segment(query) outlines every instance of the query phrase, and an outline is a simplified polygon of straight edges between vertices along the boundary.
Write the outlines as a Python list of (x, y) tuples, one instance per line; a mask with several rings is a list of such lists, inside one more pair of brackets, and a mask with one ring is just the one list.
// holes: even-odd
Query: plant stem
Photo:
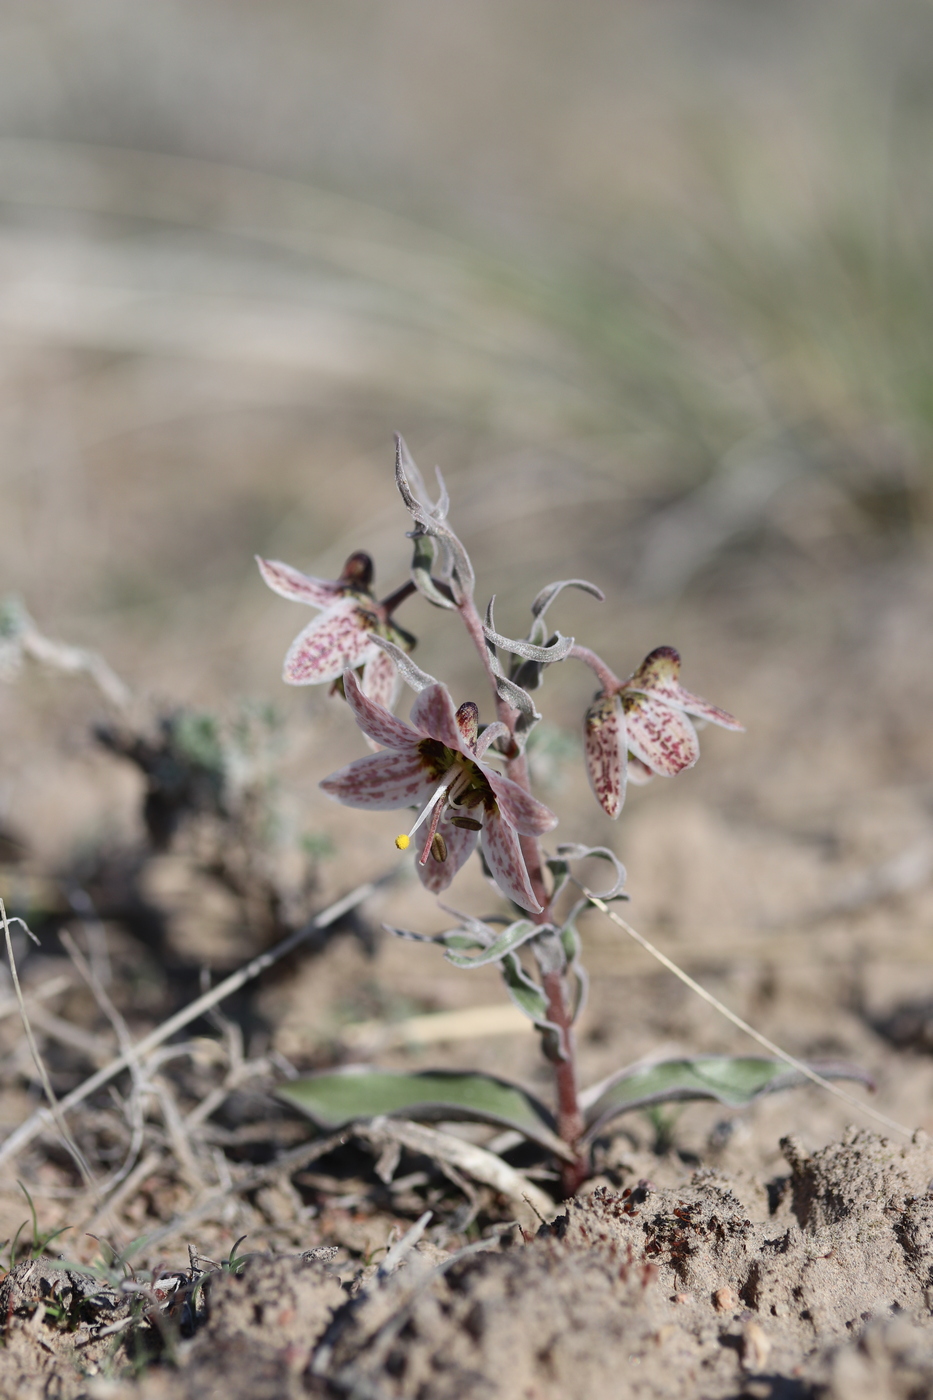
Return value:
[[(585, 1126), (577, 1095), (574, 1039), (562, 972), (542, 972), (542, 986), (547, 1002), (547, 1018), (559, 1028), (561, 1053), (553, 1062), (558, 1103), (557, 1118), (559, 1136), (577, 1153), (575, 1162), (561, 1163), (561, 1186), (565, 1197), (573, 1196), (590, 1173), (587, 1157), (576, 1151)], [(458, 606), (458, 611), (479, 653), (495, 699), (497, 716), (507, 727), (513, 738), (510, 752), (506, 757), (506, 772), (508, 777), (527, 792), (531, 792), (526, 756), (513, 741), (518, 712), (500, 697), (496, 685), (496, 677), (486, 645), (481, 618), (471, 597), (467, 597)], [(541, 912), (529, 916), (542, 927), (551, 923), (551, 900), (545, 879), (541, 847), (536, 837), (521, 835), (519, 841), (531, 884), (541, 908)], [(601, 666), (600, 659), (583, 647), (579, 649), (587, 655), (580, 658), (589, 661), (590, 656)]]
[[(513, 736), (518, 713), (499, 695), (496, 683), (496, 677), (486, 644), (482, 621), (471, 596), (465, 598), (458, 605), (458, 611), (479, 654), (491, 688), (496, 707), (497, 718), (505, 724)], [(513, 749), (514, 757), (518, 757), (518, 750), (513, 738)], [(523, 785), (528, 790), (527, 773)], [(513, 756), (509, 756), (508, 761), (511, 769)]]
[(606, 694), (610, 694), (620, 689), (622, 682), (598, 655), (588, 648), (580, 645), (574, 645), (568, 653), (568, 659), (577, 659), (589, 666), (597, 676)]
[[(575, 1150), (585, 1127), (577, 1096), (573, 1034), (564, 991), (564, 980), (561, 973), (555, 971), (542, 974), (542, 984), (548, 1003), (548, 1019), (560, 1028), (563, 1056), (553, 1061), (558, 1100), (557, 1122), (559, 1136)], [(561, 1186), (565, 1197), (573, 1196), (590, 1173), (585, 1156), (579, 1155), (574, 1163), (561, 1163)]]
[(389, 618), (398, 606), (417, 591), (416, 585), (409, 579), (380, 602), (379, 606), (386, 618)]

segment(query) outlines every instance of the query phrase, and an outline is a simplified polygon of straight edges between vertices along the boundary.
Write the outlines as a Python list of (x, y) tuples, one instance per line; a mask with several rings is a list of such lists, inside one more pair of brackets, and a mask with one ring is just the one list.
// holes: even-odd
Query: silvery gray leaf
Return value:
[(517, 656), (544, 664), (548, 664), (565, 659), (574, 644), (574, 639), (556, 634), (556, 640), (548, 646), (539, 646), (526, 639), (517, 640), (506, 637), (495, 630), (492, 621), (495, 596), (490, 601), (487, 611), (484, 633), (488, 646), (492, 645)]
[(545, 864), (554, 878), (554, 885), (551, 895), (552, 903), (561, 894), (570, 877), (570, 866), (567, 860), (554, 857), (545, 858)]
[(547, 1018), (547, 1001), (539, 985), (524, 972), (517, 954), (511, 953), (504, 957), (499, 966), (511, 1000), (539, 1029), (550, 1031), (559, 1037), (561, 1029)]
[(627, 878), (625, 868), (614, 853), (609, 848), (593, 847), (571, 843), (559, 844), (556, 851), (557, 858), (570, 862), (592, 857), (608, 861), (614, 868), (617, 877), (611, 888), (604, 892), (592, 891), (603, 900), (613, 899), (622, 893)]
[(449, 496), (439, 467), (435, 467), (439, 491), (438, 501), (432, 504), (422, 475), (417, 467), (404, 439), (401, 435), (396, 435), (397, 459), (410, 486), (413, 495), (436, 520), (445, 520), (449, 506)]
[(544, 618), (540, 616), (533, 617), (527, 640), (536, 645), (544, 645), (548, 639), (549, 630)]
[(605, 595), (597, 586), (585, 580), (579, 579), (571, 579), (553, 582), (541, 590), (532, 603), (531, 608), (532, 614), (536, 617), (543, 615), (552, 602), (564, 588), (575, 587), (589, 593), (601, 601), (605, 601)]
[(536, 709), (533, 701), (528, 692), (503, 676), (497, 676), (496, 684), (499, 695), (515, 710), (532, 722), (536, 722), (541, 719), (541, 715)]
[(514, 683), (529, 692), (540, 688), (543, 677), (544, 667), (541, 663), (534, 661), (521, 661), (513, 668), (510, 678)]
[(531, 920), (520, 920), (508, 926), (478, 957), (461, 956), (458, 952), (448, 951), (445, 957), (454, 965), (462, 969), (469, 969), (500, 961), (507, 954), (513, 952), (541, 931)]
[(405, 940), (423, 943), (443, 944), (443, 935), (427, 935), (404, 929), (383, 923), (382, 928), (393, 935)]
[(434, 605), (449, 610), (456, 610), (456, 604), (438, 589), (432, 576), (440, 542), (419, 531), (411, 534), (414, 546), (411, 568), (412, 579), (421, 594)]
[(438, 937), (442, 942), (455, 935), (460, 935), (465, 932), (475, 939), (478, 946), (487, 947), (496, 940), (499, 935), (489, 924), (474, 916), (464, 913), (444, 904), (438, 899), (438, 906), (445, 912), (454, 916), (462, 921), (461, 926)]
[(486, 648), (493, 674), (498, 677), (503, 675), (502, 667), (498, 656), (495, 642), (490, 639), (494, 633), (493, 614), (494, 596), (487, 606), (485, 622), (483, 626), (483, 633)]
[(437, 683), (436, 679), (419, 668), (411, 659), (408, 653), (398, 646), (375, 633), (368, 633), (370, 640), (390, 655), (403, 679), (412, 688), (418, 692)]
[(508, 726), (497, 720), (486, 726), (478, 738), (475, 752), (478, 758), (483, 756), (491, 745), (499, 739), (511, 737)]
[(580, 960), (581, 943), (579, 934), (571, 918), (562, 928), (559, 935), (565, 958), (567, 970), (573, 974), (576, 980), (576, 995), (571, 1018), (571, 1024), (575, 1024), (587, 1003), (589, 988), (589, 976)]
[(441, 499), (435, 507), (427, 506), (415, 496), (406, 474), (406, 461), (410, 462), (410, 457), (401, 438), (397, 438), (396, 467), (396, 483), (403, 500), (414, 521), (428, 534), (442, 540), (450, 551), (453, 565), (451, 581), (455, 595), (472, 597), (475, 580), (475, 575), (466, 550), (456, 535), (436, 513), (446, 502), (446, 493), (442, 478), (438, 472), (442, 493)]
[(535, 941), (531, 948), (536, 964), (543, 975), (563, 972), (566, 965), (564, 950), (558, 931), (551, 925), (544, 925), (539, 930), (539, 936)]

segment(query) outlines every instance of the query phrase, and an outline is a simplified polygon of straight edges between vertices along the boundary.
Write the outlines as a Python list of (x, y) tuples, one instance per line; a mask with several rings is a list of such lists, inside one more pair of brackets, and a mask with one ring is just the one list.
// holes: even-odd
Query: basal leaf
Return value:
[[(741, 1107), (763, 1094), (800, 1086), (810, 1081), (782, 1061), (754, 1057), (701, 1056), (657, 1062), (628, 1069), (599, 1087), (598, 1096), (586, 1106), (585, 1117), (587, 1125), (584, 1141), (592, 1141), (607, 1124), (622, 1113), (668, 1101), (710, 1099), (732, 1107)], [(811, 1062), (808, 1067), (825, 1078), (841, 1078), (857, 1080), (871, 1087), (871, 1081), (863, 1071), (854, 1066), (838, 1062)]]
[(419, 1073), (397, 1073), (371, 1070), (365, 1066), (353, 1066), (337, 1072), (323, 1072), (291, 1081), (277, 1089), (277, 1096), (307, 1114), (324, 1130), (330, 1131), (357, 1120), (384, 1115), (408, 1117), (417, 1121), (477, 1121), (515, 1130), (548, 1149), (566, 1157), (567, 1149), (557, 1136), (553, 1117), (545, 1106), (519, 1086), (484, 1074), (434, 1071)]

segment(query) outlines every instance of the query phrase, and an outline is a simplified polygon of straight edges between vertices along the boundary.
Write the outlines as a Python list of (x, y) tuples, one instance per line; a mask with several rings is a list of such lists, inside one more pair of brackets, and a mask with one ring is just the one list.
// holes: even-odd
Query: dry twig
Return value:
[[(394, 871), (379, 880), (365, 883), (337, 901), (274, 947), (261, 954), (163, 1023), (147, 1036), (89, 1078), (58, 1103), (58, 1110), (62, 1115), (81, 1103), (124, 1070), (141, 1061), (178, 1031), (203, 1014), (297, 948), (313, 933), (329, 926), (369, 897), (383, 884), (394, 877)], [(56, 1119), (47, 1109), (37, 1111), (9, 1136), (0, 1148), (0, 1165), (10, 1161)]]

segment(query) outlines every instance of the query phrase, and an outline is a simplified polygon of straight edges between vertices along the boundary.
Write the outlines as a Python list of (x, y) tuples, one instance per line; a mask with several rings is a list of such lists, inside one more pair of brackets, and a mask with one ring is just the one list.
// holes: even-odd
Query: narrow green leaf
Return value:
[[(607, 1124), (622, 1113), (668, 1101), (710, 1099), (732, 1107), (741, 1107), (763, 1094), (801, 1086), (810, 1081), (781, 1061), (754, 1057), (702, 1056), (693, 1058), (664, 1061), (623, 1071), (611, 1081), (602, 1085), (597, 1097), (585, 1109), (587, 1127), (583, 1141), (592, 1141)], [(872, 1087), (869, 1077), (857, 1067), (841, 1062), (813, 1062), (808, 1066), (825, 1078), (840, 1078), (856, 1080)]]
[(276, 1091), (278, 1097), (307, 1114), (324, 1130), (331, 1131), (354, 1121), (383, 1115), (401, 1116), (419, 1121), (477, 1121), (520, 1131), (525, 1137), (566, 1157), (567, 1149), (556, 1136), (554, 1118), (545, 1106), (519, 1086), (484, 1074), (435, 1071), (419, 1073), (396, 1073), (371, 1070), (364, 1066), (353, 1066), (338, 1072), (324, 1072), (288, 1082)]

